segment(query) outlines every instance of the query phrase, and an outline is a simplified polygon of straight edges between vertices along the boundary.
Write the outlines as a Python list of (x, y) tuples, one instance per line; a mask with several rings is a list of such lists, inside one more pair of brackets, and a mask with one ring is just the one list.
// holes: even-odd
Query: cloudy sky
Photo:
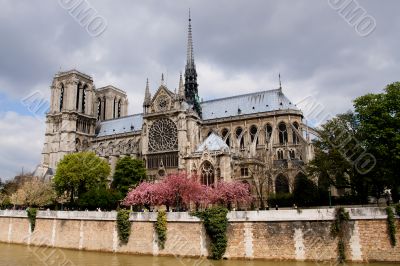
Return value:
[[(161, 72), (166, 74), (168, 88), (173, 89), (177, 87), (180, 73), (184, 68), (186, 49), (188, 8), (192, 10), (195, 57), (197, 65), (200, 97), (205, 100), (225, 96), (278, 88), (278, 74), (281, 73), (284, 93), (295, 103), (304, 103), (305, 98), (312, 99), (329, 114), (344, 112), (352, 107), (352, 99), (365, 93), (382, 91), (386, 84), (399, 80), (400, 59), (398, 34), (400, 30), (399, 1), (347, 0), (258, 0), (147, 1), (63, 0), (0, 0), (0, 177), (4, 179), (13, 176), (23, 168), (30, 171), (39, 163), (44, 136), (44, 113), (28, 107), (25, 100), (31, 96), (48, 99), (51, 80), (56, 72), (75, 68), (92, 76), (97, 87), (111, 84), (127, 91), (130, 103), (129, 113), (141, 112), (145, 80), (149, 78), (152, 91), (160, 84)], [(102, 34), (95, 36), (98, 32), (89, 29), (67, 8), (74, 3), (83, 2), (96, 10), (96, 14), (107, 26)], [(358, 6), (363, 13), (356, 23), (344, 15), (343, 7), (349, 3), (351, 7)], [(365, 36), (369, 30), (368, 21), (375, 29)]]

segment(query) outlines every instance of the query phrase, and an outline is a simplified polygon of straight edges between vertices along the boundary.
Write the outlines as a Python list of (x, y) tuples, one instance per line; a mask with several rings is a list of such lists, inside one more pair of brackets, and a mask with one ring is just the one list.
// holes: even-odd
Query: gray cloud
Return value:
[[(313, 95), (331, 113), (343, 112), (352, 107), (351, 99), (369, 92), (378, 92), (387, 84), (398, 79), (400, 57), (397, 50), (400, 45), (397, 35), (400, 27), (400, 18), (397, 14), (400, 4), (397, 0), (387, 0), (384, 4), (371, 0), (357, 0), (377, 22), (376, 30), (368, 37), (360, 37), (325, 0), (293, 0), (267, 1), (263, 0), (175, 1), (121, 1), (90, 0), (91, 5), (107, 20), (108, 26), (103, 35), (93, 39), (56, 1), (0, 0), (0, 92), (17, 101), (33, 90), (39, 89), (47, 96), (52, 77), (57, 71), (76, 68), (94, 77), (97, 88), (111, 83), (129, 92), (130, 112), (140, 112), (146, 77), (150, 78), (152, 90), (156, 91), (162, 71), (167, 74), (169, 88), (174, 89), (178, 84), (179, 72), (184, 69), (186, 47), (187, 15), (188, 7), (192, 9), (195, 55), (199, 74), (200, 96), (206, 99), (278, 87), (277, 75), (281, 72), (283, 80), (284, 90), (289, 98), (296, 102), (308, 95)], [(30, 152), (40, 155), (40, 149)], [(0, 108), (0, 112), (8, 111)]]

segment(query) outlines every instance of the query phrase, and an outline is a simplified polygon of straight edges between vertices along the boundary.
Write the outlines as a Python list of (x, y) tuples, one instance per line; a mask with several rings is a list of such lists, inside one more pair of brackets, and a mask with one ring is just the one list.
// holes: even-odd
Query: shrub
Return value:
[(31, 226), (31, 232), (33, 232), (35, 228), (36, 218), (37, 213), (37, 209), (35, 208), (29, 208), (25, 211), (27, 211), (27, 215)]
[(204, 211), (194, 213), (194, 215), (198, 217), (203, 221), (206, 231), (206, 232), (209, 237), (211, 241), (211, 247), (212, 259), (218, 260), (222, 258), (226, 250), (227, 244), (227, 238), (226, 234), (228, 223), (227, 215), (228, 211), (226, 208), (220, 207), (216, 207), (208, 209)]
[(273, 208), (277, 205), (280, 207), (292, 207), (294, 202), (293, 195), (289, 193), (279, 193), (277, 194), (272, 194), (268, 199), (268, 203), (271, 208)]
[(128, 211), (130, 210), (120, 209), (117, 214), (117, 227), (119, 239), (121, 244), (125, 244), (128, 243), (129, 238), (131, 230), (131, 222), (129, 221), (130, 211)]
[(157, 220), (155, 224), (155, 229), (157, 234), (158, 240), (158, 245), (160, 249), (164, 249), (166, 240), (167, 238), (167, 216), (165, 211), (163, 210), (161, 211), (159, 211), (157, 216)]

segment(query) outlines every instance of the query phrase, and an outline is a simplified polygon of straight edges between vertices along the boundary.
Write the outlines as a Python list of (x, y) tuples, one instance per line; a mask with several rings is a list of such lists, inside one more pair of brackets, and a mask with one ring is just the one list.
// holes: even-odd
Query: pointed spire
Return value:
[(280, 72), (279, 75), (279, 88), (282, 92), (282, 90), (281, 77)]
[(182, 71), (180, 74), (180, 78), (178, 92), (179, 99), (184, 99), (185, 97), (185, 91), (182, 75)]
[(161, 86), (165, 86), (164, 75), (162, 72), (161, 79)]
[(149, 105), (151, 100), (151, 96), (149, 86), (149, 82), (148, 77), (146, 81), (145, 96), (143, 105), (146, 106), (148, 106)]
[(187, 61), (186, 68), (194, 68), (194, 58), (193, 45), (192, 28), (191, 23), (191, 19), (190, 8), (189, 10), (189, 17), (188, 22), (189, 20), (188, 29), (188, 34), (187, 53)]

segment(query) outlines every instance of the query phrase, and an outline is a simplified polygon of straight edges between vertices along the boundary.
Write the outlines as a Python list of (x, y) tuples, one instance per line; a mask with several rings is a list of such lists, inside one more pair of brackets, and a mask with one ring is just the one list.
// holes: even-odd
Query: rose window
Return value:
[(177, 128), (175, 124), (172, 120), (166, 118), (162, 118), (154, 122), (150, 128), (149, 133), (149, 151), (170, 151), (178, 149)]

